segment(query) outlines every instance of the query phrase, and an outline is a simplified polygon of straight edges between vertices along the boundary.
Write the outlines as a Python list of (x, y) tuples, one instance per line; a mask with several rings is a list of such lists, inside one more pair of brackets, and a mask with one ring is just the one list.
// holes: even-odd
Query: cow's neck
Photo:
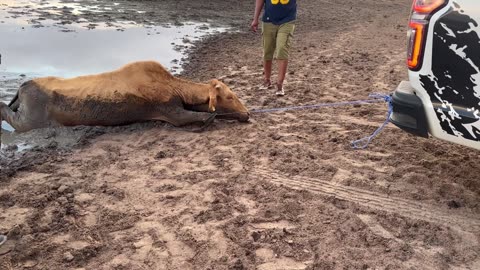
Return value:
[(182, 101), (186, 104), (191, 105), (196, 105), (207, 104), (209, 101), (209, 90), (211, 86), (208, 84), (190, 82), (182, 79), (177, 79), (174, 86), (175, 91), (177, 95), (181, 97)]

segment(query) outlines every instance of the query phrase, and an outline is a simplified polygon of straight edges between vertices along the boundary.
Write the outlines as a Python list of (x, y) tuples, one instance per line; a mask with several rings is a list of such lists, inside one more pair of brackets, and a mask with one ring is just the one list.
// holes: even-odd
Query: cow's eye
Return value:
[(233, 96), (228, 96), (227, 99), (229, 100), (233, 100)]

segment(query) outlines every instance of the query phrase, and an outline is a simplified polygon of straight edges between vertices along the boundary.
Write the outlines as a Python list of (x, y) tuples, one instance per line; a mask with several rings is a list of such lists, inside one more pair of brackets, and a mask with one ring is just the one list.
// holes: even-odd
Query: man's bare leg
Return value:
[(268, 87), (267, 88), (271, 86), (271, 81), (272, 69), (272, 65), (273, 61), (271, 60), (265, 60), (264, 63), (264, 87)]
[(282, 96), (285, 94), (283, 89), (283, 85), (286, 75), (288, 64), (288, 60), (277, 60), (278, 66), (278, 70), (277, 89), (277, 95)]

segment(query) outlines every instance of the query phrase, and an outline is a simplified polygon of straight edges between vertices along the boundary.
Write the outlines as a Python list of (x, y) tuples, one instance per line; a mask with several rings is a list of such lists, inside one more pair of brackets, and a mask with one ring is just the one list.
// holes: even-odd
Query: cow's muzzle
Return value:
[(246, 113), (242, 113), (238, 120), (241, 122), (248, 122), (248, 121), (250, 117), (250, 112), (244, 112)]

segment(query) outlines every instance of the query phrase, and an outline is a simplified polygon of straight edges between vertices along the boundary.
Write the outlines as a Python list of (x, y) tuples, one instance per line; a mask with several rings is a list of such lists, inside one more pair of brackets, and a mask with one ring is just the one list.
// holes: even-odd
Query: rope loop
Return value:
[(363, 138), (352, 142), (352, 148), (355, 149), (366, 149), (373, 139), (389, 124), (391, 115), (393, 112), (393, 108), (392, 99), (391, 95), (382, 94), (378, 93), (373, 93), (368, 96), (375, 98), (380, 98), (384, 100), (387, 104), (388, 106), (388, 110), (387, 114), (386, 119), (382, 125), (369, 136)]

